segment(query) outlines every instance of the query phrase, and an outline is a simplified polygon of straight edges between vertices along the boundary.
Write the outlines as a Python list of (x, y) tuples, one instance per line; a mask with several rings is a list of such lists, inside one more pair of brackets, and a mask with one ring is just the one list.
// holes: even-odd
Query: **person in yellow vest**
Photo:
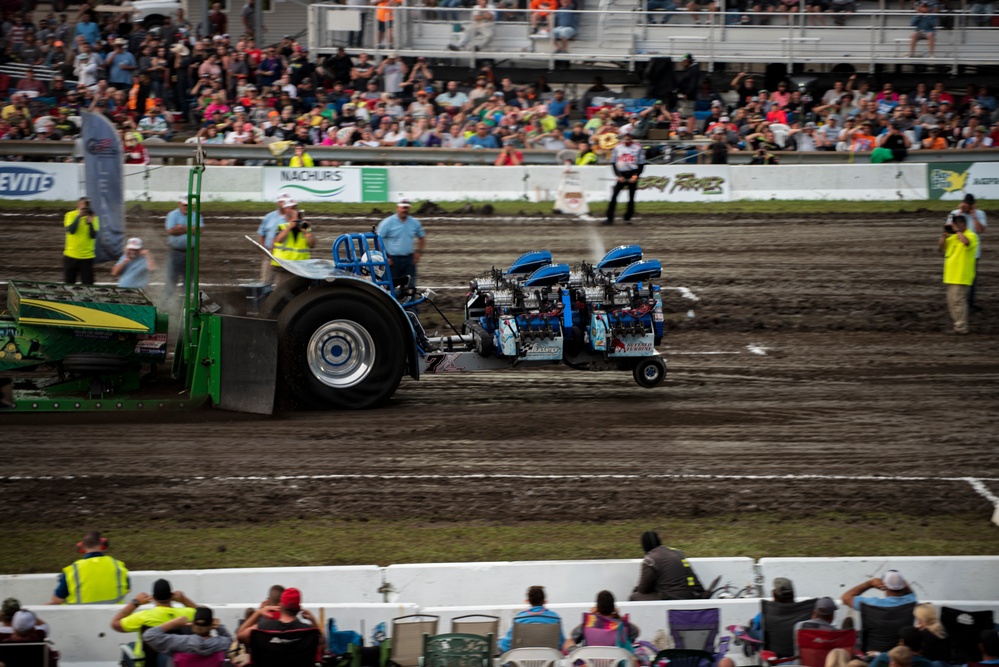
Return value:
[[(169, 581), (165, 579), (158, 579), (153, 584), (152, 595), (142, 592), (120, 609), (110, 623), (113, 630), (124, 633), (136, 632), (138, 636), (132, 650), (138, 665), (144, 656), (142, 641), (142, 632), (151, 627), (156, 627), (181, 616), (191, 623), (194, 619), (197, 605), (180, 591), (174, 591)], [(151, 608), (138, 610), (139, 607), (150, 602), (155, 605)], [(180, 602), (183, 606), (179, 607), (172, 606), (174, 601)]]
[(130, 581), (128, 571), (124, 564), (106, 553), (109, 546), (108, 541), (97, 531), (88, 531), (77, 546), (83, 557), (63, 569), (50, 604), (117, 604), (123, 602), (130, 590)]
[(953, 334), (968, 334), (968, 295), (975, 278), (976, 270), (976, 254), (980, 243), (978, 235), (968, 230), (968, 218), (962, 214), (952, 215), (938, 241), (938, 247), (945, 257), (944, 262), (943, 281), (946, 286), (946, 293), (949, 311), (953, 321)]
[(296, 168), (303, 168), (314, 167), (314, 161), (310, 154), (306, 152), (304, 144), (298, 142), (294, 147), (294, 154), (289, 161), (289, 167)]
[(76, 284), (78, 276), (82, 285), (90, 285), (94, 284), (94, 263), (96, 243), (100, 221), (90, 207), (90, 200), (83, 196), (79, 201), (76, 209), (65, 214), (64, 219), (65, 242), (64, 251), (64, 273), (63, 282)]
[[(309, 224), (303, 220), (301, 212), (297, 208), (297, 203), (292, 200), (288, 200), (285, 205), (285, 223), (278, 225), (277, 233), (274, 239), (273, 256), (278, 259), (286, 261), (296, 261), (307, 260), (311, 258), (311, 248), (315, 247), (316, 241)], [(278, 285), (295, 276), (279, 265), (278, 261), (273, 261), (276, 283)]]

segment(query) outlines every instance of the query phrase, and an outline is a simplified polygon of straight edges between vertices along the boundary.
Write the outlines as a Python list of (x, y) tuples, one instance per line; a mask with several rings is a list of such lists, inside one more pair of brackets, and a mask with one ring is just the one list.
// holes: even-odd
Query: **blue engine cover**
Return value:
[(629, 265), (620, 272), (615, 281), (617, 284), (637, 283), (660, 277), (662, 272), (660, 260), (656, 259), (637, 261)]
[(541, 287), (554, 285), (568, 282), (571, 272), (568, 264), (562, 263), (560, 264), (550, 264), (541, 267), (534, 271), (523, 283), (523, 287)]
[(529, 274), (546, 265), (552, 264), (552, 253), (548, 250), (540, 250), (526, 253), (517, 258), (504, 273), (507, 275), (524, 275)]
[(632, 245), (624, 245), (616, 247), (607, 252), (595, 267), (600, 270), (620, 268), (641, 260), (643, 257), (643, 251), (639, 245), (634, 244)]

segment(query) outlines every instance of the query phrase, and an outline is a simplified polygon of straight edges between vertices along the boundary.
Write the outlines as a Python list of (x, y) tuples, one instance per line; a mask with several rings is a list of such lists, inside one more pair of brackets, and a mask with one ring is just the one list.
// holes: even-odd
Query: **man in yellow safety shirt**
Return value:
[[(292, 199), (285, 203), (285, 223), (278, 225), (274, 241), (273, 254), (275, 258), (286, 261), (298, 261), (311, 259), (311, 248), (315, 247), (316, 243), (309, 224), (302, 219), (301, 212), (296, 208), (297, 204)], [(274, 261), (276, 284), (279, 285), (294, 275), (281, 267), (278, 262)]]
[(76, 209), (65, 214), (64, 219), (65, 242), (64, 253), (64, 282), (74, 284), (79, 276), (81, 284), (90, 285), (94, 284), (94, 264), (96, 241), (99, 229), (99, 219), (92, 210), (88, 199), (84, 196), (79, 201)]
[[(196, 611), (196, 604), (179, 591), (173, 591), (170, 582), (165, 579), (158, 579), (153, 584), (152, 595), (142, 592), (122, 607), (111, 621), (111, 628), (122, 633), (136, 632), (138, 636), (133, 648), (133, 653), (137, 660), (144, 657), (141, 636), (145, 629), (161, 625), (182, 615), (189, 622), (193, 621)], [(151, 601), (155, 606), (139, 611), (138, 608)], [(181, 602), (182, 607), (173, 607), (173, 601)]]
[(124, 564), (106, 553), (109, 546), (109, 542), (96, 531), (89, 531), (77, 546), (83, 557), (64, 569), (52, 598), (50, 604), (115, 604), (123, 602), (130, 590), (128, 571)]

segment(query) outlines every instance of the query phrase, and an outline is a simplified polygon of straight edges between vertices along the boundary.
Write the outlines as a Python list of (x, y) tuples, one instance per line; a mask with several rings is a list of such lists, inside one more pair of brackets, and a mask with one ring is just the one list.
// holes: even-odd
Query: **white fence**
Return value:
[[(395, 166), (298, 169), (275, 167), (213, 167), (206, 170), (202, 193), (203, 201), (270, 201), (264, 193), (274, 189), (271, 176), (277, 172), (297, 172), (302, 184), (293, 194), (298, 201), (345, 202), (387, 202), (404, 196), (415, 200), (450, 201), (553, 201), (565, 167), (555, 166), (494, 167), (490, 166)], [(708, 202), (749, 200), (924, 200), (930, 197), (927, 169), (942, 170), (950, 165), (928, 165), (924, 163), (881, 164), (764, 166), (692, 165), (647, 166), (641, 182), (637, 201), (689, 201)], [(126, 166), (125, 176), (126, 201), (173, 201), (187, 194), (188, 168), (183, 166), (143, 167)], [(31, 163), (31, 183), (56, 184), (43, 188), (4, 189), (0, 179), (0, 199), (73, 200), (83, 192), (83, 165)], [(588, 202), (607, 201), (613, 184), (610, 167), (579, 167), (581, 187)], [(999, 177), (999, 161), (974, 165), (990, 182)], [(346, 188), (322, 185), (326, 183), (363, 182), (367, 185)], [(987, 195), (968, 181), (967, 187), (981, 198)], [(953, 197), (963, 197), (963, 193), (955, 189)]]
[[(666, 609), (715, 607), (720, 608), (722, 625), (743, 624), (759, 611), (759, 598), (673, 602), (626, 602), (628, 594), (637, 580), (640, 560), (461, 563), (336, 567), (234, 569), (132, 573), (133, 591), (150, 590), (153, 581), (162, 576), (197, 602), (211, 605), (230, 628), (248, 607), (257, 605), (274, 583), (302, 589), (305, 606), (322, 619), (336, 617), (339, 627), (370, 633), (375, 624), (420, 611), (441, 616), (440, 631), (448, 631), (452, 617), (475, 613), (499, 615), (504, 633), (515, 613), (523, 607), (527, 586), (545, 585), (551, 607), (563, 617), (567, 631), (576, 625), (583, 612), (591, 609), (596, 592), (606, 588), (615, 594), (621, 607), (642, 630), (642, 638), (650, 639), (666, 627)], [(991, 609), (999, 613), (999, 557), (860, 557), (856, 558), (765, 558), (756, 563), (748, 558), (691, 559), (692, 566), (706, 585), (718, 575), (721, 583), (741, 588), (759, 581), (766, 596), (776, 575), (793, 579), (799, 599), (827, 595), (837, 599), (846, 590), (889, 569), (899, 569), (921, 599), (969, 610)], [(56, 582), (56, 574), (0, 575), (0, 598), (15, 597), (50, 623), (65, 665), (106, 665), (117, 659), (117, 644), (129, 638), (110, 629), (109, 623), (118, 607), (111, 605), (45, 607)], [(841, 608), (840, 618), (851, 612)]]

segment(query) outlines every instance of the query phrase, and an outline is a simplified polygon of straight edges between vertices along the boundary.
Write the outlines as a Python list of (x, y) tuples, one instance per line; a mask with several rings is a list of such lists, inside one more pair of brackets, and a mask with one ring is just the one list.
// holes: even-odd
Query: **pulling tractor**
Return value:
[[(173, 392), (164, 394), (161, 382), (148, 387), (140, 374), (143, 363), (166, 363), (167, 319), (141, 290), (10, 281), (7, 312), (0, 314), (0, 377), (13, 379), (12, 405), (15, 412), (149, 410), (189, 408), (208, 403), (227, 409), (268, 414), (274, 409), (276, 387), (303, 409), (370, 408), (384, 404), (395, 392), (403, 377), (563, 364), (577, 370), (632, 372), (638, 385), (652, 388), (664, 382), (667, 366), (657, 350), (664, 327), (658, 259), (645, 259), (639, 245), (615, 247), (594, 264), (555, 264), (548, 250), (525, 253), (508, 266), (470, 281), (462, 324), (444, 335), (427, 336), (417, 314), (420, 306), (436, 308), (433, 291), (418, 292), (393, 277), (381, 237), (374, 233), (348, 233), (334, 240), (331, 258), (277, 262), (293, 276), (275, 289), (263, 304), (259, 319), (223, 314), (199, 289), (200, 236), (189, 232), (184, 303), (172, 364)], [(188, 229), (199, 214), (202, 165), (190, 171)], [(41, 368), (49, 372), (42, 380), (31, 374)]]

